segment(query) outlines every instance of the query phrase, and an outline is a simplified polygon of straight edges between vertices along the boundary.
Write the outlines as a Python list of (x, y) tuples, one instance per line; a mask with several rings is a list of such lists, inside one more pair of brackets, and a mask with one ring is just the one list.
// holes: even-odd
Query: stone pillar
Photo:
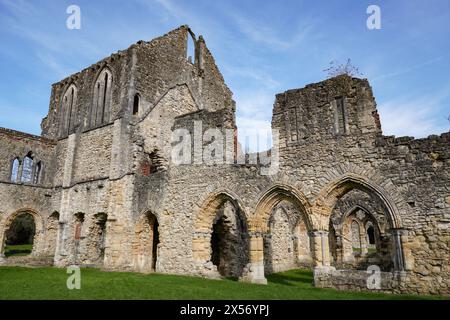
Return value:
[(404, 257), (403, 250), (403, 243), (401, 243), (405, 241), (405, 238), (401, 239), (407, 235), (406, 230), (400, 229), (391, 229), (390, 231), (392, 235), (394, 243), (395, 252), (394, 261), (394, 267), (396, 271), (404, 271), (405, 269)]
[(311, 239), (312, 247), (312, 251), (314, 260), (314, 264), (315, 268), (322, 268), (327, 269), (332, 268), (330, 262), (330, 252), (328, 238), (328, 231), (319, 230), (321, 231), (316, 230), (309, 233)]
[(367, 255), (368, 251), (368, 247), (367, 234), (365, 230), (364, 225), (361, 229), (360, 227), (360, 236), (359, 234), (360, 239), (361, 253), (362, 256)]
[(243, 274), (240, 279), (241, 281), (259, 284), (267, 284), (267, 280), (264, 274), (264, 246), (263, 237), (261, 233), (255, 232), (250, 232), (249, 247), (249, 257), (250, 261), (245, 268)]
[(196, 232), (193, 239), (193, 255), (194, 261), (200, 262), (204, 262), (205, 263), (209, 261), (211, 257), (211, 234), (208, 232)]

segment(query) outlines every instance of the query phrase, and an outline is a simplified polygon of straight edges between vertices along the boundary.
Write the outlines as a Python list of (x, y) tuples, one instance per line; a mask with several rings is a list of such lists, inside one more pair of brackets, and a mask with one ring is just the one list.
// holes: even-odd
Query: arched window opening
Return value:
[(36, 229), (34, 218), (31, 214), (27, 213), (22, 213), (15, 218), (8, 229), (5, 234), (5, 247), (4, 253), (6, 257), (15, 256), (22, 256), (27, 255), (32, 253), (34, 240)]
[(90, 119), (90, 125), (92, 126), (101, 125), (109, 120), (109, 113), (111, 96), (112, 74), (108, 69), (104, 69), (99, 75), (94, 88), (94, 99), (91, 111)]
[(42, 162), (39, 161), (36, 165), (34, 174), (33, 181), (34, 184), (38, 184), (40, 183), (42, 168)]
[(133, 115), (138, 115), (139, 113), (139, 109), (140, 99), (139, 94), (135, 94), (134, 98), (133, 107)]
[(351, 234), (352, 238), (351, 238), (353, 250), (353, 252), (358, 253), (362, 252), (361, 251), (361, 245), (360, 232), (360, 228), (359, 224), (355, 221), (354, 220), (351, 224)]
[(188, 32), (187, 36), (187, 40), (186, 57), (189, 62), (194, 63), (195, 63), (196, 44), (195, 36), (190, 32)]
[(17, 182), (19, 177), (19, 172), (20, 162), (18, 158), (17, 158), (13, 160), (12, 164), (11, 173), (11, 177), (10, 181), (13, 182)]
[(23, 164), (22, 173), (21, 182), (27, 183), (32, 182), (33, 162), (33, 157), (31, 152), (29, 152), (25, 158), (24, 157)]
[(376, 244), (375, 241), (375, 233), (374, 228), (373, 226), (369, 226), (367, 229), (368, 242), (370, 245), (374, 245)]
[(104, 84), (104, 89), (102, 101), (102, 105), (101, 122), (104, 123), (105, 121), (105, 110), (107, 97), (108, 85), (108, 73), (105, 73)]
[(77, 91), (76, 86), (72, 84), (65, 92), (61, 109), (60, 130), (60, 136), (64, 136), (70, 134), (73, 130), (76, 124), (75, 118), (76, 112), (76, 105)]

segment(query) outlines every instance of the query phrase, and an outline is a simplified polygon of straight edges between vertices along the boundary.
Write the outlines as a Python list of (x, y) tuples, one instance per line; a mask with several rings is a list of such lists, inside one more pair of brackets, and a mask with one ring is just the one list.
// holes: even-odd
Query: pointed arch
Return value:
[(26, 183), (31, 183), (33, 178), (34, 157), (34, 155), (30, 150), (24, 158), (22, 165), (22, 170), (21, 174), (20, 181)]
[(195, 222), (195, 232), (210, 232), (213, 223), (216, 216), (216, 212), (222, 204), (228, 200), (233, 204), (238, 211), (241, 218), (244, 219), (244, 223), (247, 223), (247, 216), (243, 208), (241, 200), (237, 196), (231, 192), (226, 190), (222, 190), (209, 195), (202, 205), (197, 215)]
[(89, 121), (90, 127), (94, 127), (109, 122), (110, 116), (110, 108), (112, 97), (112, 93), (113, 75), (111, 71), (108, 67), (104, 67), (98, 75), (94, 84), (94, 90), (93, 101), (91, 107), (90, 117)]
[(10, 178), (11, 183), (12, 182), (18, 182), (20, 177), (19, 176), (20, 172), (20, 168), (21, 162), (19, 157), (16, 157), (16, 159), (15, 157), (11, 163)]
[(62, 100), (60, 116), (60, 129), (59, 127), (60, 136), (63, 137), (67, 135), (72, 133), (77, 124), (76, 116), (77, 114), (77, 102), (78, 90), (75, 84), (71, 83), (65, 91)]
[(21, 215), (28, 214), (33, 217), (35, 226), (35, 233), (34, 237), (32, 254), (39, 251), (43, 244), (44, 226), (44, 221), (41, 215), (35, 210), (31, 208), (22, 208), (4, 217), (4, 219), (0, 221), (0, 254), (4, 254), (5, 242), (5, 236), (6, 232), (10, 227), (14, 220)]
[[(245, 212), (240, 199), (234, 194), (227, 190), (220, 190), (209, 195), (203, 202), (195, 218), (194, 225), (194, 234), (192, 246), (194, 260), (203, 263), (210, 261), (217, 267), (218, 274), (225, 276), (240, 276), (248, 260), (248, 235), (247, 216)], [(228, 247), (223, 246), (227, 243)]]
[(132, 244), (132, 248), (133, 268), (138, 271), (143, 272), (153, 272), (158, 270), (157, 263), (158, 262), (160, 238), (160, 226), (158, 217), (152, 211), (148, 210), (140, 215), (135, 224), (134, 230), (135, 232)]
[(265, 191), (259, 199), (256, 206), (255, 212), (252, 216), (249, 222), (252, 231), (267, 232), (271, 214), (273, 209), (281, 202), (284, 200), (293, 202), (300, 212), (309, 231), (313, 229), (313, 225), (311, 217), (311, 207), (306, 197), (299, 191), (292, 187), (280, 184), (277, 184)]
[(140, 100), (141, 100), (139, 92), (134, 95), (133, 103), (133, 107), (132, 114), (135, 115), (139, 115), (140, 107)]
[(358, 189), (370, 195), (374, 195), (380, 202), (382, 206), (386, 211), (389, 224), (392, 229), (399, 229), (403, 227), (401, 217), (396, 203), (386, 191), (381, 187), (361, 176), (351, 173), (352, 174), (347, 174), (328, 184), (320, 193), (315, 202), (316, 209), (326, 216), (330, 216), (333, 208), (339, 199), (351, 190)]

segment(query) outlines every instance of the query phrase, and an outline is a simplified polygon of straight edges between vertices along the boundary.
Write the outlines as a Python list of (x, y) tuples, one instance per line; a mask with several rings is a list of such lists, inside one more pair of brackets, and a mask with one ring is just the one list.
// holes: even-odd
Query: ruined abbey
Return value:
[[(267, 274), (300, 267), (313, 269), (315, 286), (355, 290), (374, 290), (397, 293), (450, 294), (450, 133), (420, 138), (383, 136), (374, 97), (368, 81), (344, 75), (277, 94), (273, 106), (272, 129), (279, 136), (270, 153), (272, 161), (277, 158), (277, 170), (261, 173), (268, 163), (237, 161), (239, 157), (249, 158), (238, 144), (235, 117), (235, 101), (202, 37), (197, 38), (186, 25), (149, 42), (141, 41), (53, 85), (48, 115), (43, 120), (41, 137), (0, 127), (0, 265), (53, 265), (59, 267), (74, 265), (114, 270), (192, 275), (214, 278), (235, 277), (242, 281), (265, 284)], [(194, 161), (188, 164), (173, 163), (173, 132), (177, 129), (205, 132), (210, 128), (235, 134), (223, 145), (231, 145), (233, 163)], [(32, 253), (28, 256), (10, 257), (4, 254), (8, 231), (15, 219), (22, 214), (32, 215), (35, 225)], [(374, 274), (379, 276), (379, 287), (368, 285), (367, 279)], [(188, 42), (194, 43), (195, 55), (188, 57)], [(188, 150), (198, 157), (198, 147)], [(204, 147), (212, 142), (204, 139)]]

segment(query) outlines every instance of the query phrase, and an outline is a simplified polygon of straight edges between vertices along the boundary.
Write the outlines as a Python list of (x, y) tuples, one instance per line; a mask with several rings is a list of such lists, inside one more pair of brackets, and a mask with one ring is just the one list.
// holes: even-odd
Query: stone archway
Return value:
[[(264, 255), (273, 254), (273, 245), (267, 246), (267, 240), (271, 235), (271, 222), (273, 221), (274, 209), (276, 215), (277, 206), (285, 202), (292, 204), (297, 209), (297, 214), (296, 221), (302, 221), (303, 225), (296, 222), (290, 223), (289, 231), (291, 234), (291, 239), (293, 246), (287, 245), (282, 245), (283, 250), (293, 248), (300, 249), (299, 238), (295, 239), (295, 228), (309, 233), (312, 229), (313, 224), (310, 212), (311, 207), (306, 197), (296, 189), (292, 187), (284, 185), (275, 185), (264, 192), (257, 203), (255, 213), (251, 217), (249, 221), (250, 233), (250, 261), (245, 274), (242, 278), (243, 281), (266, 284), (265, 271), (270, 272), (273, 267), (266, 268), (265, 265), (269, 261)], [(305, 252), (300, 253), (297, 250), (296, 255), (305, 258)], [(289, 264), (282, 266), (282, 263), (279, 270), (286, 268)], [(304, 244), (303, 247), (309, 249), (309, 245)], [(275, 226), (272, 223), (272, 232)], [(272, 253), (267, 249), (271, 247)], [(303, 240), (308, 236), (304, 235)]]
[(132, 264), (134, 269), (140, 272), (154, 272), (158, 270), (157, 265), (160, 240), (160, 227), (156, 215), (151, 212), (147, 212), (140, 216), (135, 225), (135, 230), (134, 239), (132, 245), (132, 254), (133, 260)]
[(201, 270), (201, 272), (207, 273), (211, 276), (223, 276), (240, 277), (244, 271), (244, 269), (248, 262), (248, 229), (246, 216), (243, 210), (239, 200), (228, 192), (223, 191), (210, 195), (206, 200), (200, 210), (196, 218), (194, 227), (193, 250), (193, 255), (194, 261), (203, 266), (209, 266), (209, 270)]
[[(349, 174), (329, 184), (318, 196), (314, 208), (314, 213), (317, 218), (324, 237), (329, 237), (328, 232), (330, 230), (333, 236), (336, 236), (336, 242), (342, 245), (343, 239), (342, 228), (338, 233), (335, 226), (340, 224), (334, 221), (334, 228), (329, 228), (332, 224), (332, 214), (334, 209), (346, 195), (355, 190), (363, 193), (378, 203), (386, 219), (386, 224), (389, 228), (387, 233), (389, 234), (391, 244), (390, 254), (394, 270), (404, 270), (404, 261), (403, 242), (407, 239), (402, 239), (403, 232), (401, 219), (395, 202), (391, 200), (387, 192), (380, 187), (368, 181), (362, 177), (357, 176), (353, 174)], [(322, 267), (330, 267), (332, 260), (330, 256), (329, 246), (333, 248), (334, 244), (328, 239), (325, 241), (316, 241), (318, 244), (316, 250), (322, 252), (322, 261), (318, 261), (317, 266)], [(366, 239), (365, 234), (364, 221), (361, 221), (360, 232), (360, 237), (362, 244), (362, 249), (366, 251)], [(344, 229), (349, 227), (343, 219), (340, 223)], [(351, 209), (346, 215), (354, 213)], [(374, 218), (371, 222), (377, 224)]]
[(5, 217), (3, 221), (0, 222), (0, 254), (3, 258), (5, 247), (6, 237), (6, 233), (15, 219), (20, 216), (26, 214), (30, 215), (33, 218), (35, 227), (35, 233), (33, 239), (33, 244), (31, 253), (32, 257), (43, 253), (44, 245), (44, 225), (43, 220), (41, 216), (38, 212), (33, 209), (29, 208), (24, 208), (18, 210), (11, 214)]

